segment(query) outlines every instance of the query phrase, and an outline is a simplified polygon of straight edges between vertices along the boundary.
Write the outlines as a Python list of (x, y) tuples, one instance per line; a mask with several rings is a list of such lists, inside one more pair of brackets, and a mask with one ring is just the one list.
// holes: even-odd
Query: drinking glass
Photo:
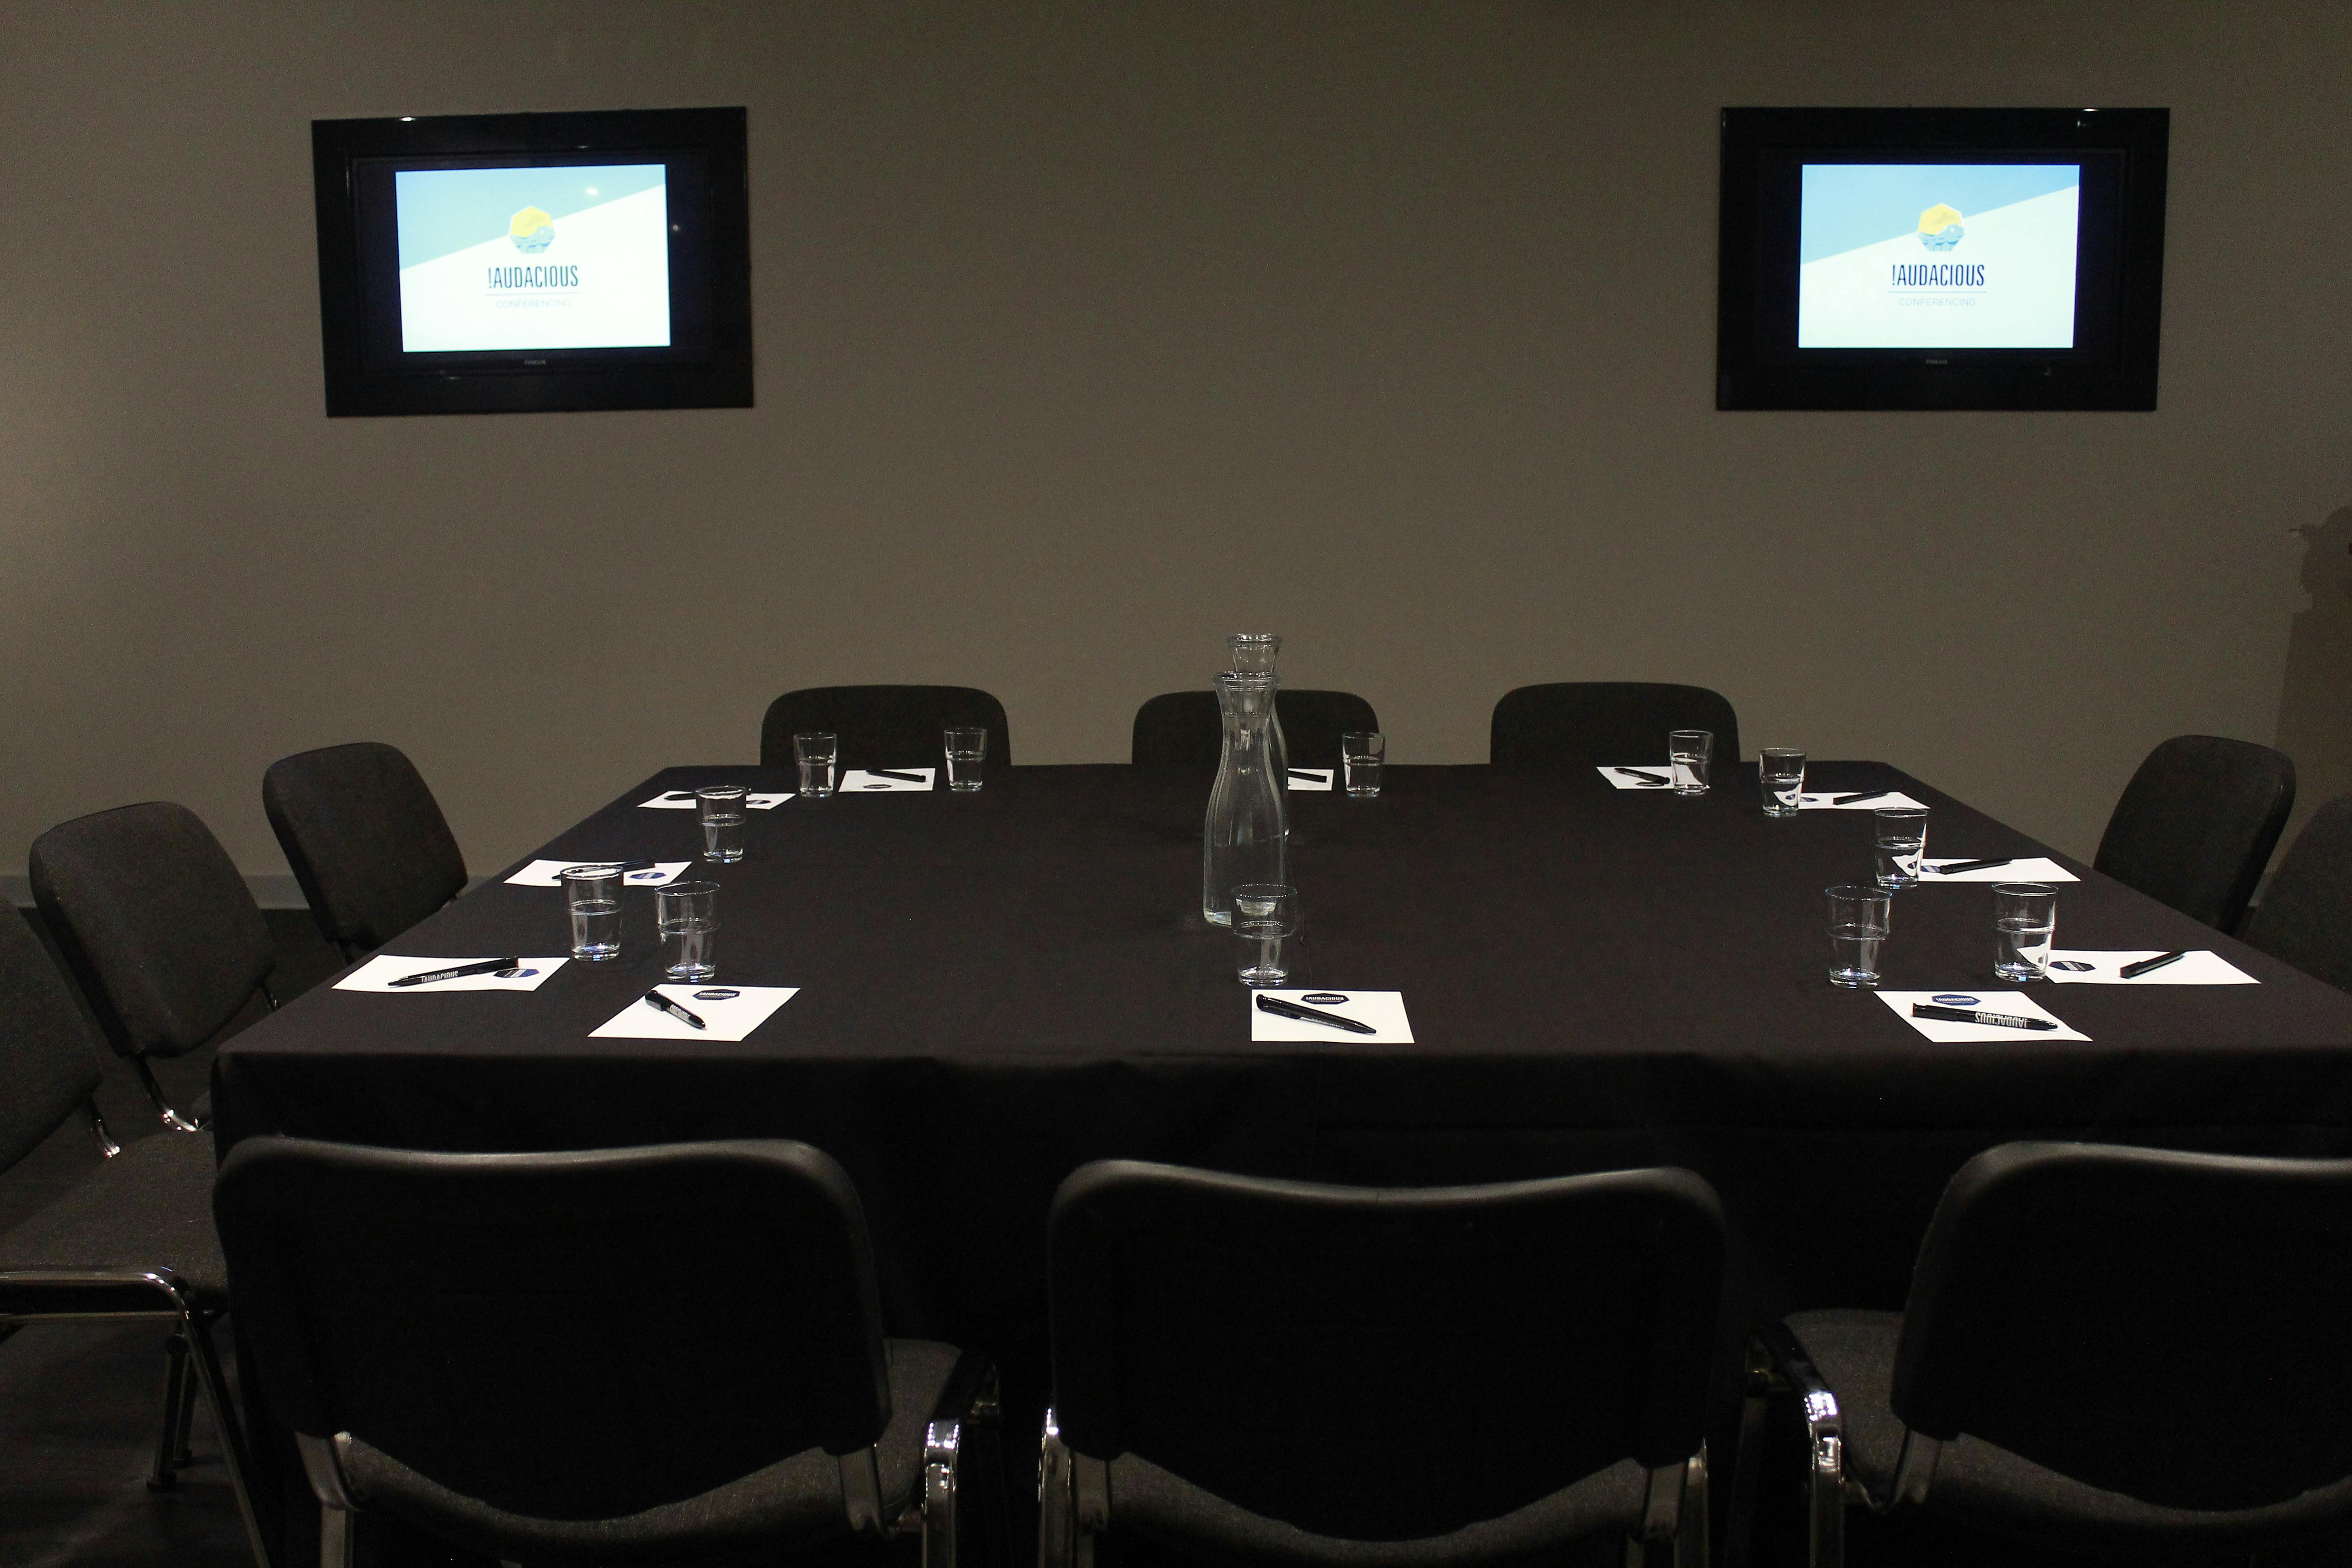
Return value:
[(619, 865), (599, 864), (572, 867), (561, 873), (571, 925), (571, 955), (583, 962), (593, 963), (613, 959), (620, 952), (624, 872)]
[(1678, 730), (1670, 731), (1668, 738), (1669, 758), (1675, 794), (1685, 796), (1698, 796), (1707, 794), (1713, 736), (1711, 732), (1700, 730)]
[(1846, 884), (1827, 889), (1832, 959), (1828, 975), (1832, 984), (1848, 988), (1874, 987), (1880, 980), (1879, 952), (1890, 928), (1891, 894), (1878, 888)]
[(981, 790), (987, 747), (987, 731), (983, 728), (950, 727), (943, 731), (949, 784), (951, 791), (968, 793)]
[(1764, 814), (1769, 817), (1792, 817), (1799, 814), (1807, 759), (1803, 750), (1769, 746), (1760, 752), (1759, 773)]
[(1349, 796), (1372, 797), (1380, 793), (1384, 760), (1385, 736), (1379, 732), (1348, 732), (1341, 735), (1344, 789)]
[(1234, 887), (1234, 913), (1233, 928), (1240, 948), (1238, 972), (1241, 982), (1250, 987), (1279, 986), (1289, 978), (1297, 958), (1296, 942), (1300, 927), (1300, 910), (1296, 889), (1281, 884), (1243, 884)]
[(1917, 881), (1922, 865), (1928, 812), (1926, 807), (1886, 807), (1874, 810), (1874, 876), (1878, 885), (1891, 892), (1901, 890)]
[(715, 937), (718, 927), (715, 910), (718, 884), (705, 881), (679, 881), (656, 889), (657, 911), (666, 975), (672, 981), (703, 981), (715, 976)]
[(2004, 883), (1994, 886), (1996, 943), (1994, 971), (2000, 979), (2017, 982), (2031, 982), (2046, 979), (2054, 932), (2055, 889), (2044, 884)]
[(704, 858), (716, 863), (733, 863), (743, 859), (747, 789), (744, 785), (726, 784), (697, 789), (704, 842)]
[(824, 732), (801, 732), (793, 735), (794, 752), (799, 769), (799, 795), (804, 798), (822, 799), (835, 793), (838, 755), (838, 738), (836, 734)]

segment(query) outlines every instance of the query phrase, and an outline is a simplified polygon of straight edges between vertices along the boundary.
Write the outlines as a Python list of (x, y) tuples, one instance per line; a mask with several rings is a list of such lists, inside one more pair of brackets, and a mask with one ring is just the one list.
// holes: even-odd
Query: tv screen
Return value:
[(2153, 407), (2160, 287), (2165, 110), (1733, 110), (1725, 111), (1723, 217), (1719, 267), (1718, 407)]
[(751, 402), (748, 235), (742, 110), (724, 110), (317, 122), (313, 127), (320, 204), (322, 320), (331, 415), (747, 405)]

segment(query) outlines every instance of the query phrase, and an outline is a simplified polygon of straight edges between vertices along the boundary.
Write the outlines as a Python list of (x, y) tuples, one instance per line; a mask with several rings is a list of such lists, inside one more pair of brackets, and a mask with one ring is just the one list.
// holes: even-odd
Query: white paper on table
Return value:
[(1306, 769), (1292, 767), (1287, 770), (1286, 788), (1292, 791), (1313, 792), (1318, 791), (1328, 792), (1333, 789), (1335, 770), (1322, 769)]
[[(1352, 991), (1318, 987), (1304, 989), (1267, 989), (1250, 992), (1245, 1002), (1250, 1013), (1253, 1042), (1314, 1042), (1366, 1045), (1414, 1043), (1400, 991)], [(1370, 1026), (1376, 1033), (1368, 1035), (1267, 1013), (1255, 1006), (1255, 996), (1263, 994), (1327, 1012)]]
[[(2210, 950), (2189, 951), (2179, 960), (2138, 976), (2125, 979), (2118, 971), (2125, 965), (2158, 955), (2168, 950), (2053, 950), (2048, 978), (2057, 984), (2101, 984), (2151, 986), (2168, 985), (2257, 984), (2261, 983)], [(2088, 969), (2068, 970), (2061, 967), (2062, 963), (2087, 964)]]
[(1865, 811), (1895, 807), (1927, 808), (1925, 804), (1895, 789), (1868, 795), (1843, 805), (1832, 804), (1841, 796), (1858, 794), (1854, 791), (1837, 791), (1801, 794), (1799, 805), (1801, 810), (1832, 809)]
[(389, 983), (405, 976), (482, 962), (490, 955), (444, 957), (377, 954), (335, 984), (333, 989), (404, 995), (470, 991), (534, 992), (554, 970), (568, 962), (568, 957), (520, 957), (518, 966), (520, 972), (510, 978), (501, 978), (498, 972), (488, 972), (413, 986), (394, 986)]
[(2079, 881), (2079, 878), (2046, 857), (2020, 857), (2003, 864), (1946, 876), (1936, 869), (1939, 864), (1958, 865), (1980, 857), (1949, 857), (1941, 861), (1925, 860), (1919, 880), (1922, 884), (1993, 882), (2053, 883)]
[[(1937, 1043), (2038, 1042), (2059, 1040), (2087, 1041), (2091, 1038), (2065, 1025), (2023, 992), (1953, 989), (1942, 991), (1878, 991), (1879, 999), (1927, 1038)], [(2044, 1019), (2059, 1026), (2055, 1030), (2025, 1029), (1912, 1016), (1911, 1006), (1917, 1002)]]
[[(562, 886), (562, 872), (574, 867), (621, 863), (591, 858), (536, 859), (505, 880), (507, 885), (554, 889)], [(634, 887), (662, 887), (673, 881), (694, 863), (690, 861), (657, 862), (651, 867), (624, 873), (624, 884)]]
[[(641, 808), (686, 810), (696, 809), (698, 804), (694, 790), (670, 791), (638, 804)], [(761, 810), (772, 809), (794, 798), (793, 792), (747, 792), (746, 803), (749, 809)]]
[[(1601, 766), (1596, 769), (1613, 787), (1622, 790), (1643, 789), (1671, 789), (1675, 782), (1688, 782), (1687, 770), (1677, 764), (1642, 764), (1638, 767)], [(1641, 773), (1654, 775), (1645, 778)]]
[(852, 769), (844, 773), (836, 788), (839, 794), (900, 792), (926, 792), (933, 790), (937, 769), (929, 767), (892, 770), (921, 775), (921, 782), (880, 776), (868, 770)]
[[(654, 989), (703, 1019), (707, 1027), (698, 1030), (638, 997), (592, 1032), (592, 1037), (741, 1041), (796, 994), (799, 987), (732, 986), (714, 982), (660, 984)], [(733, 990), (734, 997), (714, 1000), (698, 999), (696, 992)]]

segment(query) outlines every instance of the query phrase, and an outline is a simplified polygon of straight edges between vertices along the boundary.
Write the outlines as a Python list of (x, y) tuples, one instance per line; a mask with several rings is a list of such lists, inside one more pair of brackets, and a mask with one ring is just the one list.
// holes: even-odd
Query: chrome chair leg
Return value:
[(1711, 1568), (1712, 1557), (1708, 1455), (1704, 1438), (1697, 1452), (1686, 1462), (1681, 1515), (1674, 1546), (1674, 1568)]
[(94, 1095), (86, 1101), (85, 1108), (89, 1127), (104, 1158), (110, 1160), (121, 1153), (121, 1145), (110, 1135)]
[(250, 1492), (248, 1450), (205, 1315), (189, 1310), (184, 1320), (194, 1379), (207, 1404), (222, 1449), (225, 1467), (257, 1568), (272, 1568), (271, 1560)]
[(1039, 1499), (1038, 1568), (1075, 1568), (1076, 1523), (1069, 1451), (1061, 1441), (1055, 1411), (1049, 1405), (1044, 1418), (1040, 1447), (1038, 1495)]
[(345, 1488), (331, 1440), (298, 1431), (295, 1440), (305, 1475), (320, 1511), (320, 1568), (353, 1568), (356, 1506)]
[(160, 1433), (146, 1488), (151, 1491), (171, 1490), (176, 1484), (176, 1468), (188, 1460), (185, 1450), (188, 1403), (193, 1394), (188, 1363), (189, 1348), (184, 1329), (175, 1325), (165, 1341), (166, 1368)]
[(173, 1107), (155, 1077), (151, 1066), (143, 1056), (133, 1055), (128, 1058), (165, 1127), (173, 1131), (187, 1133), (210, 1131), (203, 1121), (187, 1118)]

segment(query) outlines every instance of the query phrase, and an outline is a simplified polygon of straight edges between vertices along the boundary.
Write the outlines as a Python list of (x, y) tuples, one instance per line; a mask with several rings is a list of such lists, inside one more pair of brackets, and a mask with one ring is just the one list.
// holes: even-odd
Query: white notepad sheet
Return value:
[[(664, 984), (654, 988), (704, 1020), (706, 1028), (697, 1029), (668, 1013), (636, 998), (592, 1032), (593, 1037), (733, 1041), (744, 1039), (796, 994), (799, 987), (733, 986), (715, 982), (696, 984)], [(732, 998), (704, 999), (697, 992), (736, 991)]]
[[(2210, 950), (2189, 951), (2179, 960), (2138, 976), (2125, 979), (2119, 972), (2124, 965), (2156, 956), (2168, 950), (2053, 950), (2049, 980), (2060, 984), (2103, 984), (2137, 986), (2259, 984), (2257, 980)], [(2087, 964), (2087, 969), (2066, 969), (2063, 964)]]
[(2053, 883), (2078, 881), (2079, 878), (2053, 860), (2042, 857), (2020, 857), (2002, 865), (1947, 875), (1937, 870), (1939, 864), (1961, 865), (1979, 857), (1951, 857), (1940, 862), (1933, 858), (1923, 862), (1922, 884), (1949, 883), (2001, 882)]
[(916, 793), (932, 791), (937, 770), (930, 767), (896, 769), (892, 772), (919, 774), (921, 782), (880, 776), (868, 770), (851, 769), (844, 773), (837, 786), (837, 793), (844, 795), (868, 793)]
[(1287, 771), (1286, 787), (1290, 790), (1307, 792), (1321, 791), (1328, 792), (1334, 788), (1334, 770), (1291, 767)]
[(1926, 804), (1896, 790), (1870, 795), (1843, 805), (1833, 804), (1840, 796), (1859, 793), (1848, 790), (1801, 794), (1800, 799), (1800, 810), (1823, 810), (1827, 809), (1867, 811), (1891, 807), (1926, 807)]
[[(1412, 1043), (1412, 1037), (1400, 991), (1359, 991), (1319, 987), (1305, 989), (1269, 989), (1247, 993), (1244, 1001), (1249, 1011), (1253, 1042), (1313, 1042), (1362, 1045)], [(1331, 1013), (1373, 1027), (1376, 1033), (1365, 1035), (1321, 1024), (1279, 1016), (1258, 1009), (1255, 998), (1260, 994)]]
[(389, 983), (405, 976), (480, 962), (495, 954), (445, 957), (378, 954), (336, 983), (333, 989), (404, 995), (418, 995), (468, 991), (534, 992), (568, 957), (522, 957), (519, 962), (520, 974), (504, 979), (495, 971), (413, 986), (394, 986)]
[[(556, 859), (536, 859), (504, 881), (508, 885), (554, 889), (562, 887), (562, 872), (576, 866), (619, 863), (591, 858)], [(694, 863), (690, 861), (657, 862), (652, 867), (625, 872), (623, 880), (627, 887), (663, 887), (673, 881)]]
[[(698, 809), (698, 803), (694, 791), (689, 789), (668, 792), (640, 803), (640, 808), (685, 810)], [(793, 792), (751, 792), (746, 795), (747, 806), (755, 810), (770, 810), (795, 798)]]
[[(1936, 1043), (2087, 1041), (2091, 1037), (2072, 1028), (2021, 991), (1953, 989), (1939, 991), (1878, 991), (1879, 999), (1919, 1033)], [(2055, 1030), (2034, 1030), (1911, 1016), (1914, 1003), (1934, 1004), (2046, 1019), (2060, 1026)]]
[[(1652, 790), (1663, 792), (1672, 790), (1675, 782), (1685, 779), (1688, 770), (1661, 763), (1654, 764), (1632, 764), (1622, 766), (1601, 766), (1596, 769), (1613, 787), (1622, 790)], [(1656, 776), (1651, 779), (1639, 776), (1644, 773)]]

